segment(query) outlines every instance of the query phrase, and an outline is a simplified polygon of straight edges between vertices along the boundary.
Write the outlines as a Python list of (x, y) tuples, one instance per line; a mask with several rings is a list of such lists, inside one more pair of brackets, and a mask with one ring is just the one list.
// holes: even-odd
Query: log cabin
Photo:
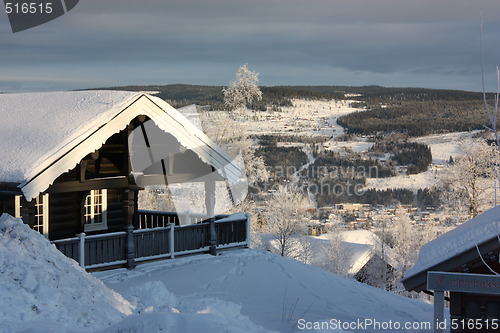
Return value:
[[(496, 276), (500, 271), (499, 257), (500, 251), (500, 206), (497, 206), (466, 222), (423, 246), (420, 251), (417, 262), (412, 268), (405, 272), (403, 284), (408, 291), (424, 292), (429, 294), (433, 294), (432, 290), (427, 290), (427, 272), (443, 272), (486, 275), (487, 276)], [(500, 324), (500, 295), (484, 293), (477, 293), (454, 291), (449, 291), (449, 302), (450, 318), (444, 318), (448, 323), (452, 322), (457, 324), (451, 327), (451, 332), (498, 332), (498, 325), (491, 325), (487, 328), (486, 322)], [(480, 329), (477, 321), (484, 324)]]
[[(214, 216), (215, 183), (220, 181), (230, 186), (241, 181), (243, 173), (230, 156), (180, 113), (163, 100), (144, 93), (116, 91), (73, 91), (67, 92), (0, 94), (0, 204), (1, 212), (17, 217), (50, 240), (64, 253), (78, 261), (86, 268), (115, 264), (132, 268), (139, 258), (157, 258), (202, 249), (214, 254), (217, 247), (248, 243), (248, 216), (239, 214), (237, 219), (226, 216)], [(179, 223), (178, 214), (140, 211), (137, 204), (138, 192), (148, 185), (167, 185), (186, 182), (204, 182), (206, 191), (205, 196), (206, 211), (197, 228), (175, 228)], [(175, 240), (174, 235), (183, 236)]]

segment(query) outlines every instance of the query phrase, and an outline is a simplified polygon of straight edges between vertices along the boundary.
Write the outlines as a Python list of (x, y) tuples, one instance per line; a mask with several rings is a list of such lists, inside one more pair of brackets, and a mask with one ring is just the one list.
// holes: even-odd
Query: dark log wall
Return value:
[(0, 214), (1, 216), (1, 213), (7, 213), (11, 215), (11, 216), (15, 216), (15, 201), (14, 196), (0, 196), (0, 210), (1, 208)]
[(81, 215), (82, 193), (73, 193), (49, 194), (49, 238), (52, 240), (72, 237), (81, 232)]
[(120, 194), (119, 196), (119, 190), (108, 189), (107, 194), (108, 192), (108, 200), (107, 204), (108, 210), (107, 214), (108, 226), (108, 231), (106, 232), (124, 231), (125, 221), (124, 222), (123, 204), (122, 199)]

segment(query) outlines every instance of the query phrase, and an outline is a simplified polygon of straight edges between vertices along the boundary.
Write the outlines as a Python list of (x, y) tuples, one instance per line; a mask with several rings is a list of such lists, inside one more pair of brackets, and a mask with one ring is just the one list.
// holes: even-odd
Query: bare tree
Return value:
[(258, 80), (259, 74), (248, 69), (248, 64), (245, 64), (240, 67), (236, 73), (236, 78), (230, 83), (228, 88), (223, 88), (224, 98), (224, 104), (232, 111), (245, 108), (254, 101), (260, 101), (262, 98), (262, 93), (257, 84)]
[(263, 156), (256, 156), (252, 141), (245, 132), (245, 129), (238, 120), (230, 116), (226, 111), (209, 111), (201, 114), (201, 120), (205, 133), (213, 140), (233, 156), (240, 154), (247, 174), (247, 179), (250, 186), (258, 181), (267, 181), (269, 177), (269, 173), (266, 166)]
[(441, 198), (445, 206), (448, 206), (449, 210), (459, 214), (465, 219), (474, 217), (487, 208), (491, 207), (493, 198), (492, 191), (495, 178), (495, 171), (494, 167), (498, 162), (498, 151), (484, 142), (471, 142), (465, 146), (463, 154), (455, 160), (454, 164), (448, 167), (448, 169), (441, 180), (441, 185), (442, 193)]
[(307, 217), (309, 215), (307, 211), (310, 206), (310, 202), (305, 194), (295, 189), (284, 186), (280, 186), (272, 196), (265, 211), (262, 213), (265, 220), (265, 224), (264, 228), (266, 232), (273, 235), (277, 241), (279, 254), (283, 256), (288, 256), (290, 247), (289, 241), (293, 236), (305, 233)]
[(330, 235), (332, 235), (328, 244), (324, 250), (325, 257), (325, 261), (323, 264), (323, 268), (339, 276), (348, 277), (350, 268), (349, 266), (351, 261), (350, 254), (347, 250), (343, 243), (340, 229), (336, 230), (332, 230)]

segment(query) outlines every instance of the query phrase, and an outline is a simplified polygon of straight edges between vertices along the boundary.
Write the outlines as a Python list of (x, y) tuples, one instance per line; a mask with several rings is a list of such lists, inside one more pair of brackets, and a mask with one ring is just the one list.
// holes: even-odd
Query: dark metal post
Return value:
[(205, 182), (205, 202), (207, 214), (209, 218), (209, 253), (216, 256), (217, 237), (215, 229), (215, 182), (211, 180)]

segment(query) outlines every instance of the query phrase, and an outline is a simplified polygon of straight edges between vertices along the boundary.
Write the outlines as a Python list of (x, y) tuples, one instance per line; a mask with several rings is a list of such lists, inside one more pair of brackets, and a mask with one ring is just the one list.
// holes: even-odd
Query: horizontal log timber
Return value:
[(21, 188), (17, 187), (21, 184), (17, 183), (5, 182), (0, 182), (0, 194), (12, 195), (13, 194), (15, 195), (22, 194)]
[(102, 189), (104, 188), (109, 189), (124, 188), (128, 188), (130, 184), (127, 177), (123, 176), (119, 176), (117, 177), (105, 178), (93, 179), (85, 180), (84, 182), (76, 181), (68, 181), (59, 183), (55, 183), (46, 191), (49, 193), (63, 193), (67, 192), (88, 191), (95, 189)]
[[(201, 177), (205, 180), (221, 181), (225, 179), (217, 173), (211, 174), (210, 179), (207, 175), (190, 173), (177, 173), (173, 175), (168, 175), (168, 183), (184, 183), (188, 182), (193, 181)], [(165, 185), (165, 175), (139, 175), (137, 179), (137, 183), (142, 186), (149, 185)]]

